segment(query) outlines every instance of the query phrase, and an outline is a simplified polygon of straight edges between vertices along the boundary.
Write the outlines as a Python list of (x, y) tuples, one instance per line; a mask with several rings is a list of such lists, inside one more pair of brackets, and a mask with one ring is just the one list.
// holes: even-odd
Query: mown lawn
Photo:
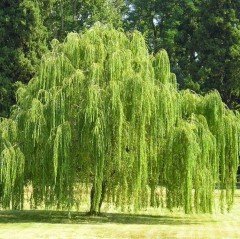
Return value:
[[(226, 214), (216, 213), (212, 215), (185, 215), (179, 211), (173, 213), (162, 210), (153, 210), (136, 215), (117, 213), (105, 213), (98, 217), (86, 216), (86, 213), (73, 212), (68, 220), (68, 212), (52, 211), (12, 211), (0, 211), (0, 238), (4, 238), (8, 239), (15, 238), (23, 239), (46, 238), (110, 238), (183, 238), (240, 238), (240, 190), (238, 190), (236, 197), (236, 202), (232, 211)], [(145, 214), (150, 213), (150, 215)]]

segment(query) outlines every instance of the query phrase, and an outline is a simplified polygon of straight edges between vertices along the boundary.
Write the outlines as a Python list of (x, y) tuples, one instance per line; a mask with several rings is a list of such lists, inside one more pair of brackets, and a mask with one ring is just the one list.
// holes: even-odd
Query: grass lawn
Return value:
[(98, 217), (86, 216), (85, 213), (73, 212), (70, 220), (67, 212), (53, 211), (30, 211), (0, 211), (0, 238), (13, 239), (58, 238), (79, 238), (83, 239), (98, 238), (161, 238), (240, 238), (240, 190), (237, 191), (236, 198), (236, 202), (232, 211), (226, 214), (216, 213), (212, 215), (185, 215), (180, 212), (176, 212), (172, 213), (164, 210), (149, 210), (150, 216), (145, 213), (136, 215), (117, 213), (106, 213)]

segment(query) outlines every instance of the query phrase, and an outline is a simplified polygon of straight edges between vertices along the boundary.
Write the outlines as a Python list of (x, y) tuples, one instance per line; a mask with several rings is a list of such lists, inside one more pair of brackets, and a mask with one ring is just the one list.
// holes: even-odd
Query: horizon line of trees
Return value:
[(11, 107), (15, 102), (15, 92), (18, 86), (16, 82), (20, 81), (26, 83), (34, 76), (39, 66), (42, 55), (51, 49), (51, 41), (55, 38), (63, 42), (68, 32), (83, 32), (98, 21), (104, 24), (111, 24), (116, 28), (121, 28), (125, 31), (139, 30), (144, 36), (148, 45), (149, 52), (155, 54), (162, 48), (166, 49), (170, 57), (171, 69), (177, 76), (179, 89), (190, 89), (201, 94), (217, 89), (227, 106), (233, 109), (239, 109), (240, 76), (240, 2), (236, 0), (153, 0), (146, 1), (136, 0), (99, 0), (95, 1), (89, 0), (70, 0), (52, 0), (36, 1), (24, 0), (17, 1), (9, 0), (3, 0), (0, 4), (0, 116), (5, 118), (9, 115)]

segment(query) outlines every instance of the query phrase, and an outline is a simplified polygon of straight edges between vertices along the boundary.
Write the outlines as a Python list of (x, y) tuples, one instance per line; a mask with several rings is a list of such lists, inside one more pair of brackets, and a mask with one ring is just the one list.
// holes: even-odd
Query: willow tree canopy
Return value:
[(5, 208), (22, 208), (24, 201), (24, 186), (31, 184), (33, 206), (46, 205), (61, 208), (71, 208), (76, 201), (74, 187), (78, 184), (92, 186), (91, 195), (91, 213), (99, 212), (103, 199), (123, 208), (131, 206), (136, 210), (150, 205), (155, 206), (161, 202), (169, 208), (182, 207), (187, 212), (211, 212), (213, 208), (215, 188), (218, 184), (222, 191), (221, 197), (222, 207), (232, 207), (239, 153), (239, 118), (223, 104), (218, 93), (214, 92), (201, 96), (189, 91), (178, 91), (175, 75), (170, 72), (169, 60), (166, 51), (162, 50), (155, 57), (149, 54), (143, 37), (138, 31), (128, 35), (106, 26), (97, 25), (83, 34), (69, 33), (64, 43), (59, 43), (56, 39), (52, 43), (52, 52), (45, 55), (35, 78), (27, 85), (20, 86), (17, 92), (17, 104), (14, 108), (10, 119), (2, 119), (0, 123), (0, 163), (1, 205)]

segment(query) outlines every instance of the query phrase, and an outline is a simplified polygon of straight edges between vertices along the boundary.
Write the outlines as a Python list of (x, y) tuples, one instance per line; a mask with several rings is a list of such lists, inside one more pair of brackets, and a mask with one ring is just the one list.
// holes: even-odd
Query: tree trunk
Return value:
[(74, 25), (74, 27), (77, 21), (77, 16), (76, 7), (77, 3), (76, 0), (73, 0), (72, 3), (73, 15), (72, 13)]
[(104, 180), (102, 184), (102, 191), (100, 200), (99, 205), (99, 212), (100, 214), (101, 207), (103, 202), (105, 198), (106, 193), (107, 185), (106, 181)]
[(94, 182), (91, 190), (90, 201), (90, 210), (89, 214), (92, 215), (98, 215), (99, 213), (99, 209), (100, 199), (102, 188), (102, 183), (98, 181), (100, 181), (101, 180), (97, 180), (97, 182)]
[[(100, 213), (101, 207), (105, 197), (106, 193), (106, 180), (102, 181), (100, 187), (98, 189), (99, 191), (97, 192), (97, 183), (94, 183), (91, 190), (90, 199), (90, 208), (89, 215), (99, 215)], [(99, 181), (98, 183), (100, 183)]]
[(151, 186), (150, 191), (151, 189), (150, 200), (150, 205), (151, 207), (155, 207), (156, 206), (155, 199), (155, 187), (153, 186)]
[(64, 32), (64, 14), (63, 10), (64, 12), (63, 0), (60, 1), (60, 5), (61, 19), (61, 38)]

